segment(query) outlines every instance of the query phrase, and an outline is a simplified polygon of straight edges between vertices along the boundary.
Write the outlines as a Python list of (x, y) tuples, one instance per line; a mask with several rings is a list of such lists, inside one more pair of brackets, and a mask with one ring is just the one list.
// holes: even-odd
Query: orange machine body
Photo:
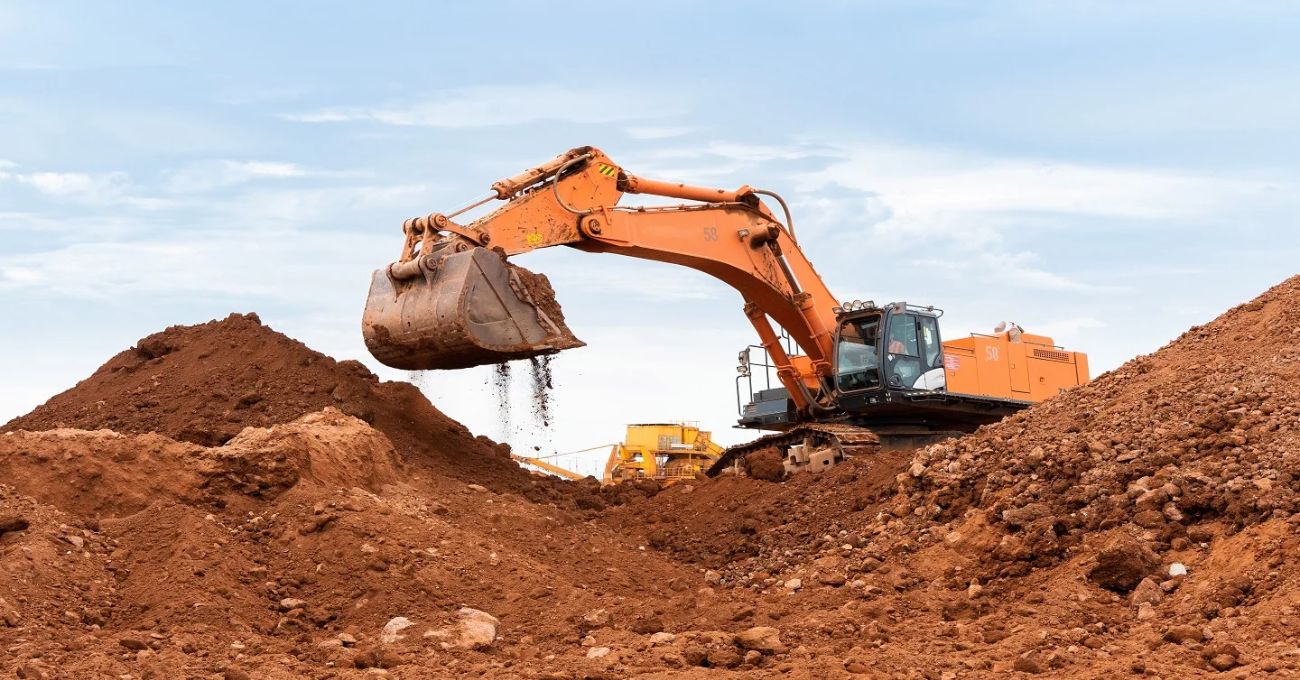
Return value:
[(1069, 388), (1089, 381), (1088, 357), (1083, 352), (1067, 351), (1055, 345), (1049, 336), (1004, 331), (993, 335), (973, 334), (969, 337), (944, 342), (944, 368), (947, 392), (1037, 402), (1057, 394)]

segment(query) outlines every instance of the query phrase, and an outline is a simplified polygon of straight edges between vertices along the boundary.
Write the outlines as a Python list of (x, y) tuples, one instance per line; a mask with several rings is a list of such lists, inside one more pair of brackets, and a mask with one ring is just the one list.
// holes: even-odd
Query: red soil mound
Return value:
[[(1253, 677), (1298, 664), (1282, 655), (1300, 584), (1295, 527), (1300, 525), (1300, 286), (1299, 276), (1187, 333), (1162, 349), (973, 435), (922, 449), (912, 457), (860, 459), (815, 478), (796, 479), (781, 485), (749, 479), (726, 479), (666, 492), (612, 511), (607, 521), (689, 561), (719, 569), (722, 584), (764, 593), (786, 589), (800, 612), (837, 612), (819, 625), (852, 626), (874, 618), (863, 663), (905, 672), (873, 648), (909, 649), (953, 673), (1022, 670), (1079, 678), (1150, 670), (1170, 677), (1239, 667), (1238, 677)], [(915, 645), (921, 636), (940, 641), (923, 650)]]
[(439, 412), (413, 385), (403, 382), (382, 382), (358, 361), (339, 362), (261, 324), (256, 314), (232, 315), (225, 319), (192, 326), (175, 326), (141, 339), (136, 346), (116, 355), (86, 379), (27, 414), (8, 422), (0, 431), (41, 430), (63, 427), (113, 430), (124, 433), (159, 433), (178, 440), (214, 447), (234, 438), (244, 427), (285, 423), (307, 413), (331, 406), (359, 418), (386, 434), (403, 457), (441, 475), (475, 482), (495, 489), (528, 490), (536, 486), (508, 457), (508, 449), (483, 437), (475, 437), (462, 425)]

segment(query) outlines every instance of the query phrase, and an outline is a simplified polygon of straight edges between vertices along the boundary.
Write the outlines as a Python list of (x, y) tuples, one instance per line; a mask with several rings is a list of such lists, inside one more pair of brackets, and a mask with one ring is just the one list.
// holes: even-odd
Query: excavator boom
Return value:
[[(745, 301), (745, 312), (775, 359), (781, 378), (801, 410), (809, 407), (830, 378), (836, 301), (793, 239), (787, 210), (783, 225), (759, 198), (777, 195), (743, 186), (734, 190), (701, 187), (637, 177), (624, 171), (597, 148), (579, 147), (524, 173), (493, 183), (490, 195), (472, 208), (495, 199), (504, 201), (497, 209), (465, 225), (453, 221), (462, 211), (409, 219), (402, 225), (405, 238), (399, 260), (374, 273), (362, 327), (368, 348), (382, 363), (402, 369), (455, 369), (554, 353), (583, 344), (568, 330), (546, 279), (514, 265), (505, 258), (542, 248), (564, 245), (590, 252), (606, 252), (682, 265), (708, 273), (738, 289)], [(633, 207), (618, 205), (625, 194), (650, 194), (694, 202), (664, 207)], [(785, 354), (769, 317), (791, 334), (805, 353), (798, 366)]]

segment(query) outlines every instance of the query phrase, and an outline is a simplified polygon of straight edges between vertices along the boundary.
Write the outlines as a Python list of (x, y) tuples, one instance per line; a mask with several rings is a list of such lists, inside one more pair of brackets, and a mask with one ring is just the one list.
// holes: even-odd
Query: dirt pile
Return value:
[(117, 354), (86, 379), (27, 414), (4, 425), (0, 431), (43, 430), (58, 428), (109, 429), (123, 433), (158, 433), (177, 440), (215, 447), (232, 439), (245, 427), (261, 427), (286, 422), (329, 406), (367, 422), (389, 437), (404, 459), (415, 460), (438, 474), (475, 482), (496, 489), (527, 491), (536, 486), (509, 458), (508, 448), (477, 436), (433, 407), (414, 385), (403, 382), (382, 382), (358, 361), (337, 361), (263, 325), (255, 314), (231, 315), (225, 319), (192, 326), (175, 326), (141, 339), (135, 347)]
[(0, 437), (0, 669), (23, 678), (81, 677), (324, 678), (393, 674), (399, 677), (620, 677), (629, 666), (660, 670), (700, 663), (755, 668), (771, 656), (739, 645), (734, 634), (769, 619), (704, 586), (698, 570), (671, 562), (590, 520), (606, 501), (587, 484), (569, 484), (527, 473), (498, 458), (504, 450), (441, 415), (410, 386), (381, 383), (356, 363), (334, 361), (266, 328), (250, 315), (207, 324), (174, 328), (146, 338), (77, 386), (9, 425)]
[(961, 518), (974, 508), (1008, 538), (987, 555), (1002, 576), (1065, 557), (1088, 533), (1128, 524), (1153, 536), (1157, 549), (1205, 542), (1196, 526), (1212, 522), (1233, 531), (1300, 512), (1300, 322), (1300, 280), (1292, 279), (1205, 325), (1194, 328), (1157, 353), (1136, 359), (1091, 383), (966, 438), (921, 450), (902, 479), (908, 510), (942, 524)]
[[(673, 489), (612, 512), (606, 521), (685, 561), (716, 569), (720, 584), (761, 594), (786, 591), (799, 616), (783, 628), (788, 635), (813, 628), (857, 630), (853, 635), (830, 634), (847, 659), (855, 655), (847, 645), (867, 628), (869, 666), (907, 677), (908, 655), (930, 655), (935, 675), (1021, 670), (1078, 678), (1113, 673), (1185, 674), (1229, 670), (1243, 677), (1297, 668), (1297, 655), (1283, 632), (1300, 603), (1297, 433), (1300, 420), (1300, 279), (1294, 279), (1094, 381), (970, 436), (923, 449), (911, 457), (860, 459), (817, 477), (796, 478), (779, 485), (748, 479), (730, 479)], [(925, 637), (940, 641), (927, 648), (917, 644)]]
[[(576, 678), (640, 657), (653, 668), (677, 664), (695, 637), (661, 643), (649, 654), (648, 636), (665, 630), (719, 630), (737, 610), (727, 595), (698, 591), (698, 572), (669, 563), (566, 509), (444, 478), (410, 476), (421, 461), (402, 461), (385, 436), (360, 420), (329, 408), (270, 428), (249, 428), (222, 446), (204, 447), (155, 435), (61, 429), (0, 435), (0, 560), (0, 662), (28, 677), (360, 677), (372, 666), (423, 677), (458, 675), (541, 677), (546, 667)], [(722, 633), (711, 649), (720, 662), (742, 664), (745, 651)], [(602, 646), (606, 651), (588, 659), (589, 649)]]

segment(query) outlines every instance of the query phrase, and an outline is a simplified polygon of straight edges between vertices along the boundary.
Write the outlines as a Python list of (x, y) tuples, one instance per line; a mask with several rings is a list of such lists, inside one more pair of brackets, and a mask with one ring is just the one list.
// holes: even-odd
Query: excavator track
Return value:
[(835, 451), (835, 462), (856, 456), (874, 455), (880, 451), (880, 438), (868, 428), (842, 423), (810, 423), (796, 426), (786, 431), (763, 436), (748, 443), (729, 447), (707, 472), (708, 476), (715, 476), (738, 464), (743, 467), (744, 458), (752, 452), (775, 447), (784, 456), (791, 446), (804, 445), (819, 449), (830, 448)]

